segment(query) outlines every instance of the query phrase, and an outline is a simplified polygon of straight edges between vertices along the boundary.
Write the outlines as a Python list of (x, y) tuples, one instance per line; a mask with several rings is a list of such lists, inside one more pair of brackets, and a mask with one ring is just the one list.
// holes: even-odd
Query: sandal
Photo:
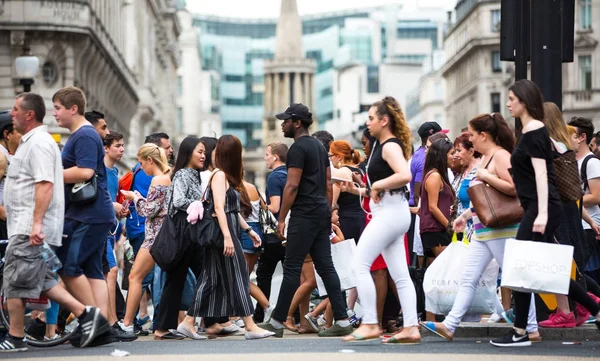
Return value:
[(383, 344), (390, 345), (416, 345), (420, 344), (420, 337), (415, 337), (399, 338), (395, 337), (399, 334), (396, 334), (382, 341)]
[(349, 343), (360, 343), (367, 342), (375, 340), (379, 340), (380, 335), (373, 336), (369, 336), (367, 337), (360, 334), (356, 332), (354, 332), (351, 334), (343, 338), (343, 341)]
[(161, 336), (154, 336), (154, 340), (183, 340), (185, 337), (175, 334), (171, 332), (169, 332)]
[(453, 335), (443, 334), (442, 331), (437, 329), (435, 323), (433, 322), (419, 322), (420, 325), (424, 328), (442, 338), (446, 340), (450, 341), (453, 339)]

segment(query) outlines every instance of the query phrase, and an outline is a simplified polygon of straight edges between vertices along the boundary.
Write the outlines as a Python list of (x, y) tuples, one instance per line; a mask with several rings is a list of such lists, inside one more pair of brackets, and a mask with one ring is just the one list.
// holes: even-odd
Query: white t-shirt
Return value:
[[(592, 158), (588, 161), (586, 169), (587, 175), (587, 179), (590, 180), (600, 178), (600, 160), (596, 158)], [(600, 224), (600, 205), (593, 205), (584, 207), (594, 221), (598, 224)], [(593, 153), (590, 152), (585, 156), (578, 161), (578, 166), (581, 175), (581, 169), (584, 158)], [(586, 223), (588, 222), (582, 221), (583, 227), (585, 229), (591, 229), (591, 226)], [(590, 189), (585, 190), (585, 195), (590, 194)], [(582, 190), (584, 186), (582, 183)]]

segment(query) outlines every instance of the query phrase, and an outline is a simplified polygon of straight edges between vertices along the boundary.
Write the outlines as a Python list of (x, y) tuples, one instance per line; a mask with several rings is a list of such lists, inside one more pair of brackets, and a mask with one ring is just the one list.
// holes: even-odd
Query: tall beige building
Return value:
[[(440, 71), (446, 83), (445, 106), (447, 124), (452, 136), (458, 135), (461, 129), (465, 128), (469, 120), (480, 113), (501, 112), (508, 121), (513, 122), (506, 107), (508, 88), (514, 81), (514, 63), (500, 61), (500, 0), (462, 0), (457, 3), (454, 13), (455, 18), (445, 35), (444, 42), (446, 61)], [(577, 0), (575, 4), (575, 33), (574, 62), (563, 64), (563, 110), (565, 121), (574, 115), (592, 118), (596, 127), (600, 129), (600, 30), (600, 0)]]
[[(314, 115), (316, 114), (314, 109), (314, 82), (315, 64), (314, 60), (304, 58), (302, 43), (302, 25), (297, 10), (297, 0), (281, 0), (281, 10), (276, 31), (276, 43), (275, 56), (273, 60), (265, 60), (264, 70), (265, 82), (264, 100), (265, 118), (263, 122), (263, 137), (262, 142), (264, 146), (276, 140), (281, 140), (282, 136), (278, 121), (274, 116), (287, 108), (291, 103), (302, 103), (309, 107)], [(316, 130), (316, 116), (312, 127)]]

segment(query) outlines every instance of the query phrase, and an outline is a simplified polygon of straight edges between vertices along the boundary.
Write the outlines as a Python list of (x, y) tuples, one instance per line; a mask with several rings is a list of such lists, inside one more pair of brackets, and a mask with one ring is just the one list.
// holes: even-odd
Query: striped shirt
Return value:
[(20, 143), (8, 169), (4, 190), (4, 202), (7, 212), (7, 225), (9, 238), (15, 235), (30, 235), (33, 224), (33, 216), (35, 205), (35, 191), (36, 183), (45, 181), (53, 183), (53, 192), (51, 201), (43, 219), (42, 231), (45, 236), (45, 242), (53, 246), (61, 246), (65, 209), (63, 171), (60, 151), (55, 141), (48, 132), (47, 126), (41, 125), (22, 136)]
[[(515, 238), (519, 227), (519, 223), (503, 228), (489, 228), (482, 224), (476, 214), (476, 210), (471, 204), (472, 217), (473, 223), (474, 235), (473, 239), (479, 241), (487, 241), (500, 239)], [(475, 179), (471, 181), (470, 186), (482, 183), (479, 180)]]

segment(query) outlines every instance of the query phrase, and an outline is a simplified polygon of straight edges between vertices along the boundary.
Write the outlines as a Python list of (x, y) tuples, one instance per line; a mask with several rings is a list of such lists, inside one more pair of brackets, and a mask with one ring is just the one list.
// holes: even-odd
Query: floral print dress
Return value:
[(146, 217), (145, 226), (145, 239), (140, 248), (150, 249), (163, 223), (164, 219), (167, 214), (167, 208), (165, 204), (166, 197), (169, 187), (162, 185), (158, 185), (156, 186), (150, 186), (146, 198), (144, 198), (137, 194), (135, 200), (135, 205), (137, 212), (140, 216)]

